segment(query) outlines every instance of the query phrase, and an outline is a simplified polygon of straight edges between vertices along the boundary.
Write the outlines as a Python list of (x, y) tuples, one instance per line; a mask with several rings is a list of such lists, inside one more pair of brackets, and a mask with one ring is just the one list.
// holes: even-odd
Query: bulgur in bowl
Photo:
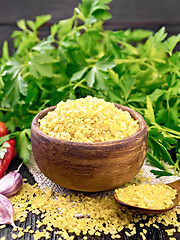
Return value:
[(57, 184), (63, 187), (74, 190), (88, 192), (96, 192), (114, 189), (128, 182), (137, 175), (144, 161), (147, 147), (147, 140), (148, 134), (146, 122), (141, 115), (132, 109), (122, 105), (105, 102), (104, 100), (95, 98), (89, 96), (83, 99), (69, 100), (66, 102), (61, 102), (56, 106), (47, 108), (38, 113), (33, 120), (31, 128), (31, 139), (33, 155), (38, 166), (44, 175)]

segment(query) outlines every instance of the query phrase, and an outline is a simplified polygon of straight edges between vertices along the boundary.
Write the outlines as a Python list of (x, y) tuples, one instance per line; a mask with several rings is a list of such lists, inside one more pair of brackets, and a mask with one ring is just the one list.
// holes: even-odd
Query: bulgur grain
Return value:
[(64, 140), (79, 142), (103, 142), (122, 139), (131, 135), (138, 131), (139, 127), (138, 121), (132, 118), (129, 112), (117, 108), (114, 104), (95, 97), (88, 96), (84, 98), (73, 100), (68, 100), (65, 102), (60, 102), (54, 111), (49, 112), (46, 116), (39, 120), (39, 126), (41, 131), (50, 136), (56, 138)]
[[(27, 183), (24, 183), (19, 193), (10, 199), (13, 205), (15, 213), (14, 214), (14, 219), (15, 223), (26, 213), (39, 209), (41, 216), (40, 215), (42, 225), (44, 228), (44, 232), (36, 226), (36, 231), (34, 232), (29, 225), (25, 228), (28, 233), (32, 234), (34, 240), (43, 239), (50, 239), (53, 230), (53, 236), (59, 239), (68, 240), (75, 238), (71, 234), (75, 235), (75, 233), (82, 236), (84, 240), (88, 238), (82, 235), (85, 235), (89, 232), (95, 236), (99, 236), (100, 233), (103, 232), (116, 239), (120, 239), (121, 237), (120, 232), (124, 229), (127, 234), (132, 236), (132, 235), (136, 234), (136, 223), (143, 220), (148, 222), (143, 224), (145, 225), (139, 224), (143, 229), (138, 228), (138, 233), (140, 229), (142, 234), (141, 236), (145, 239), (146, 232), (143, 226), (149, 226), (158, 223), (164, 224), (166, 226), (171, 230), (165, 232), (172, 236), (175, 230), (180, 227), (177, 215), (180, 211), (179, 209), (174, 209), (164, 214), (153, 217), (147, 217), (146, 215), (140, 216), (128, 211), (123, 210), (116, 205), (113, 196), (99, 197), (101, 196), (90, 196), (82, 194), (73, 194), (66, 195), (57, 193), (53, 194), (52, 190), (47, 189), (44, 191), (37, 186), (37, 184), (33, 185), (33, 186)], [(13, 236), (17, 239), (18, 233), (12, 232)], [(83, 217), (78, 218), (74, 216), (81, 213)], [(22, 227), (15, 230), (18, 231), (22, 231)], [(134, 181), (133, 181), (128, 184), (131, 185)], [(138, 176), (138, 184), (140, 180)], [(15, 231), (14, 227), (13, 231)]]
[(17, 239), (18, 235), (14, 233), (13, 232), (12, 237), (13, 239)]
[(143, 232), (140, 232), (141, 237), (142, 235), (142, 240), (146, 240), (146, 237)]
[(155, 228), (159, 228), (159, 226), (158, 225), (154, 223), (153, 225)]
[(127, 186), (128, 187), (116, 189), (116, 193), (118, 197), (121, 201), (130, 205), (136, 206), (139, 207), (153, 209), (163, 209), (168, 208), (172, 205), (177, 193), (177, 190), (165, 184), (160, 183), (156, 184), (149, 184), (141, 183), (143, 184), (135, 185), (135, 184)]
[(6, 227), (6, 225), (4, 224), (2, 225), (0, 225), (0, 229), (2, 229)]
[(24, 232), (23, 231), (19, 231), (18, 236), (18, 238), (21, 238), (24, 234)]

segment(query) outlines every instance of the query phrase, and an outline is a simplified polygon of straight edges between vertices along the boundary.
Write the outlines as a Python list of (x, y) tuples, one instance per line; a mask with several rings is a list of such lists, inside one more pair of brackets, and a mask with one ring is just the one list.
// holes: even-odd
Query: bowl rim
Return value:
[(148, 134), (148, 128), (145, 120), (143, 117), (143, 116), (133, 109), (123, 105), (114, 103), (114, 104), (117, 108), (121, 108), (123, 111), (127, 111), (130, 113), (131, 117), (138, 121), (140, 126), (137, 132), (129, 136), (119, 140), (115, 140), (103, 142), (81, 142), (69, 141), (56, 138), (50, 136), (41, 131), (39, 127), (39, 123), (38, 120), (43, 118), (49, 111), (53, 111), (57, 106), (57, 105), (46, 108), (40, 111), (34, 118), (32, 122), (31, 128), (31, 132), (32, 134), (32, 129), (39, 135), (44, 138), (47, 139), (48, 139), (57, 143), (61, 143), (69, 145), (77, 145), (80, 147), (91, 147), (112, 145), (123, 144), (127, 144), (127, 142), (132, 141), (139, 138), (139, 136), (145, 135)]

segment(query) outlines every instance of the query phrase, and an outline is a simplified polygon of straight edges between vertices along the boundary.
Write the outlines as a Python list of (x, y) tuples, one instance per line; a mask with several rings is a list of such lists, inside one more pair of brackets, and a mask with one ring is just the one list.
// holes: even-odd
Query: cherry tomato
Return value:
[(0, 137), (4, 136), (8, 134), (8, 130), (5, 125), (4, 122), (0, 122)]

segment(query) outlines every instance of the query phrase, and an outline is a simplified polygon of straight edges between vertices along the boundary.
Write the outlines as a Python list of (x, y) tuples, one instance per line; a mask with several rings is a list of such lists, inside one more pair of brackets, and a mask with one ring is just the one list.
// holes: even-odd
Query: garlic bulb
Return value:
[(13, 219), (14, 211), (12, 204), (9, 199), (5, 196), (1, 194), (0, 195), (0, 224), (9, 224), (13, 226), (14, 228), (15, 226)]
[(22, 177), (20, 173), (16, 171), (12, 171), (5, 175), (1, 178), (0, 179), (0, 194), (1, 194), (7, 197), (10, 197), (16, 194), (21, 188), (23, 181)]

